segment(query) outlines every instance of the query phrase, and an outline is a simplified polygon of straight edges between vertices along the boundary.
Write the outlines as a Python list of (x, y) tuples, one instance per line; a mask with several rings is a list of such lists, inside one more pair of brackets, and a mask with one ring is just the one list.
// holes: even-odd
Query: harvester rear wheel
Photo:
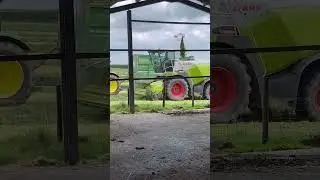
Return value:
[(182, 79), (172, 79), (167, 81), (166, 86), (166, 91), (167, 97), (169, 100), (180, 101), (185, 99), (188, 95), (189, 88), (188, 85), (187, 81), (181, 78)]
[[(17, 61), (2, 61), (0, 64), (0, 106), (7, 106), (25, 103), (27, 99), (31, 94), (32, 82), (31, 68), (27, 62)], [(24, 52), (21, 48), (11, 43), (5, 42), (0, 42), (0, 54), (5, 55), (13, 55), (20, 54)]]
[(210, 100), (210, 82), (207, 82), (204, 86), (203, 94), (203, 98), (207, 100)]
[(120, 91), (120, 82), (117, 80), (114, 79), (118, 79), (119, 77), (114, 74), (110, 74), (110, 80), (115, 80), (116, 81), (110, 81), (110, 95), (117, 95)]
[(304, 97), (304, 102), (305, 108), (307, 111), (308, 116), (311, 121), (320, 121), (320, 73), (316, 73), (310, 81), (308, 85), (305, 86)]
[(227, 122), (235, 120), (243, 113), (248, 109), (249, 101), (249, 95), (251, 90), (250, 85), (250, 77), (247, 73), (245, 65), (238, 58), (234, 56), (228, 55), (215, 55), (212, 59), (210, 84), (211, 87), (210, 100), (211, 122)]

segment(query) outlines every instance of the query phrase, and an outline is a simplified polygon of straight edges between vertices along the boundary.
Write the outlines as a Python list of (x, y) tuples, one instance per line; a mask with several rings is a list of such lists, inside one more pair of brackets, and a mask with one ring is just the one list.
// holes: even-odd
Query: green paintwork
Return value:
[[(38, 9), (32, 7), (26, 8), (21, 5), (20, 9), (4, 8), (0, 8), (1, 26), (1, 30), (0, 35), (15, 38), (26, 44), (30, 47), (32, 53), (49, 53), (59, 49), (59, 28), (60, 24), (58, 7), (50, 7), (50, 10)], [(109, 23), (110, 25), (109, 5), (107, 5), (105, 0), (75, 0), (75, 20), (76, 48), (77, 52), (95, 52), (100, 53), (107, 52), (109, 48)], [(85, 59), (77, 60), (77, 85), (79, 94), (83, 93), (89, 85), (94, 85), (105, 88), (107, 79), (106, 75), (109, 68), (106, 58), (101, 58), (97, 59)], [(60, 67), (60, 62), (49, 60), (47, 61), (33, 61), (28, 63), (40, 64), (48, 62), (52, 66), (56, 66)], [(58, 2), (58, 0), (42, 0), (44, 4), (50, 1)], [(54, 77), (59, 81), (61, 77)], [(29, 67), (41, 67), (33, 65)]]
[[(185, 70), (185, 71), (188, 76), (210, 76), (210, 64), (194, 64), (189, 68)], [(192, 78), (191, 81), (193, 85), (198, 85), (208, 78)]]
[[(312, 45), (320, 43), (320, 36), (318, 35), (320, 31), (319, 18), (320, 14), (319, 7), (305, 8), (299, 7), (301, 8), (287, 8), (274, 10), (265, 15), (258, 20), (252, 21), (246, 28), (242, 29), (250, 38), (254, 43), (256, 48), (257, 47), (298, 46), (299, 45)], [(294, 52), (259, 53), (259, 54), (264, 63), (268, 73), (274, 73), (282, 70), (291, 64), (316, 53), (313, 51), (296, 51)]]
[[(210, 76), (210, 64), (193, 64), (192, 66), (185, 70), (185, 74), (190, 77), (193, 76)], [(150, 90), (151, 88), (152, 93), (157, 94), (162, 92), (163, 87), (163, 83), (160, 79), (159, 81), (156, 81), (149, 84)], [(191, 81), (193, 85), (199, 85), (203, 82), (209, 78), (192, 78)], [(168, 77), (178, 75), (180, 74), (176, 72), (166, 72), (165, 74), (164, 72), (164, 76)]]
[(157, 94), (161, 93), (163, 89), (163, 81), (155, 81), (151, 83), (150, 82), (149, 86), (151, 90), (152, 93)]
[[(295, 7), (277, 8), (269, 10), (262, 14), (251, 19), (244, 24), (241, 24), (239, 28), (241, 36), (245, 36), (249, 38), (254, 45), (254, 47), (270, 47), (289, 46), (310, 45), (319, 44), (320, 40), (319, 34), (320, 30), (319, 18), (320, 14), (320, 7), (305, 6), (305, 7), (299, 6), (301, 7)], [(267, 74), (278, 72), (298, 61), (306, 58), (319, 52), (315, 51), (297, 51), (293, 52), (286, 52), (264, 53), (259, 53), (260, 60), (264, 63)], [(214, 36), (212, 36), (210, 41), (215, 41)]]
[[(12, 37), (20, 37), (21, 41), (29, 45), (32, 51), (36, 53), (45, 53), (50, 52), (58, 46), (59, 34), (59, 24), (58, 9), (46, 10), (32, 10), (20, 8), (23, 10), (3, 9), (0, 10), (1, 24), (1, 30), (0, 35), (4, 35)], [(77, 50), (84, 52), (104, 52), (108, 49), (109, 33), (109, 6), (107, 6), (104, 0), (80, 0), (83, 4), (77, 9), (77, 13), (75, 19)]]
[(154, 70), (154, 67), (151, 61), (150, 60), (150, 56), (148, 55), (139, 54), (135, 54), (134, 57), (134, 74), (135, 78), (141, 78), (152, 77), (156, 77), (156, 74)]

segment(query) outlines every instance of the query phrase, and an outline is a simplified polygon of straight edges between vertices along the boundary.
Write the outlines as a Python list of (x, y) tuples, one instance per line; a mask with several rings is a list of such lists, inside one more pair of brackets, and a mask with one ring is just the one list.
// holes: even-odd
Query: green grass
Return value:
[[(165, 107), (162, 106), (163, 102), (162, 100), (154, 101), (145, 100), (145, 89), (138, 86), (135, 90), (135, 112), (157, 112), (171, 110), (182, 110), (201, 109), (208, 108), (209, 104), (209, 100), (195, 100), (194, 107), (192, 107), (192, 100), (178, 101), (173, 101), (165, 100)], [(117, 95), (110, 97), (110, 113), (129, 113), (128, 100), (128, 91), (127, 93), (128, 81), (122, 83), (123, 90)], [(107, 106), (108, 104), (107, 102), (108, 100), (106, 96), (101, 96), (104, 90), (96, 87), (92, 87), (87, 89), (86, 93), (84, 95), (83, 102), (87, 101), (86, 102), (91, 105), (100, 106), (102, 105)]]
[[(13, 164), (19, 163), (26, 164), (41, 165), (62, 163), (64, 155), (63, 152), (63, 143), (59, 143), (57, 140), (55, 127), (52, 125), (45, 127), (38, 124), (30, 124), (26, 125), (0, 125), (0, 165)], [(95, 160), (105, 158), (109, 153), (109, 145), (108, 124), (80, 124), (79, 133), (81, 137), (79, 147), (80, 159), (82, 162), (91, 160)]]
[(261, 142), (261, 123), (243, 123), (223, 125), (219, 124), (215, 125), (211, 125), (211, 138), (217, 141), (230, 142), (235, 146), (232, 148), (221, 149), (222, 152), (232, 152), (236, 153), (243, 152), (250, 152), (278, 150), (297, 149), (305, 148), (309, 148), (313, 145), (307, 145), (302, 142), (304, 140), (309, 139), (318, 134), (319, 134), (320, 122), (291, 122), (293, 123), (285, 122), (274, 122), (269, 124), (269, 141), (265, 146)]
[[(135, 103), (135, 111), (138, 112), (159, 112), (173, 110), (186, 110), (199, 109), (203, 109), (208, 108), (209, 104), (210, 103), (206, 100), (196, 100), (194, 106), (193, 108), (192, 106), (192, 101), (190, 100), (186, 100), (182, 102), (172, 101), (166, 101), (165, 103), (165, 107), (162, 106), (163, 102), (161, 101), (152, 101), (136, 100)], [(129, 112), (129, 108), (127, 104), (127, 101), (111, 101), (110, 109), (111, 113), (127, 113)]]

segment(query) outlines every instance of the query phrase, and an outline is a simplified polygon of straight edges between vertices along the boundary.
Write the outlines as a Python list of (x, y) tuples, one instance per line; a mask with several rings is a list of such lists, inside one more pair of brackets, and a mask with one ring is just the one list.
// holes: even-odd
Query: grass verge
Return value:
[[(63, 147), (63, 143), (58, 143), (56, 135), (54, 125), (46, 127), (37, 125), (12, 126), (8, 125), (1, 125), (0, 132), (0, 165), (14, 164), (19, 163), (31, 165), (53, 165), (62, 163), (64, 158)], [(79, 127), (79, 134), (81, 138), (79, 138), (79, 154), (81, 162), (93, 161), (106, 158), (109, 153), (109, 140), (107, 124), (81, 124)]]
[(269, 142), (265, 145), (261, 143), (261, 123), (243, 123), (222, 125), (222, 124), (211, 125), (211, 139), (217, 142), (216, 148), (218, 152), (229, 153), (256, 152), (263, 151), (289, 150), (287, 149), (300, 149), (313, 147), (317, 144), (305, 143), (311, 141), (305, 141), (313, 138), (318, 134), (319, 134), (320, 122), (308, 122), (273, 122), (269, 124)]
[[(165, 103), (165, 107), (162, 106), (163, 101), (152, 101), (136, 100), (135, 103), (135, 111), (138, 112), (159, 112), (173, 110), (184, 110), (203, 109), (208, 108), (209, 104), (210, 103), (206, 100), (199, 100), (195, 101), (194, 106), (193, 108), (192, 105), (192, 101), (190, 100), (186, 100), (182, 102), (176, 101), (166, 101)], [(121, 101), (111, 101), (110, 109), (111, 113), (127, 113), (129, 112), (129, 108), (127, 104), (127, 102)]]

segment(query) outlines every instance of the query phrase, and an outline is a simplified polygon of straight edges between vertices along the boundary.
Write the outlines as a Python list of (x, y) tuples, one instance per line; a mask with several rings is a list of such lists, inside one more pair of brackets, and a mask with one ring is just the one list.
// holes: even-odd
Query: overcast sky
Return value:
[[(164, 24), (153, 24), (139, 23), (133, 22), (133, 49), (179, 49), (179, 41), (173, 35), (180, 33), (185, 33), (185, 43), (186, 49), (210, 49), (210, 25), (186, 25)], [(137, 8), (132, 10), (132, 18), (134, 19), (172, 21), (203, 22), (210, 22), (210, 15), (179, 3), (171, 3), (163, 2), (156, 4)], [(126, 15), (126, 11), (110, 15), (110, 22), (111, 48), (115, 49), (122, 48), (127, 48), (127, 36)], [(111, 64), (128, 64), (128, 54), (124, 52), (111, 52)], [(190, 56), (190, 55), (194, 56), (196, 60), (203, 62), (209, 62), (209, 52), (188, 52), (187, 55)], [(114, 5), (117, 6), (131, 2), (129, 0), (122, 3), (121, 2)], [(134, 54), (140, 54), (144, 52), (134, 52)]]

